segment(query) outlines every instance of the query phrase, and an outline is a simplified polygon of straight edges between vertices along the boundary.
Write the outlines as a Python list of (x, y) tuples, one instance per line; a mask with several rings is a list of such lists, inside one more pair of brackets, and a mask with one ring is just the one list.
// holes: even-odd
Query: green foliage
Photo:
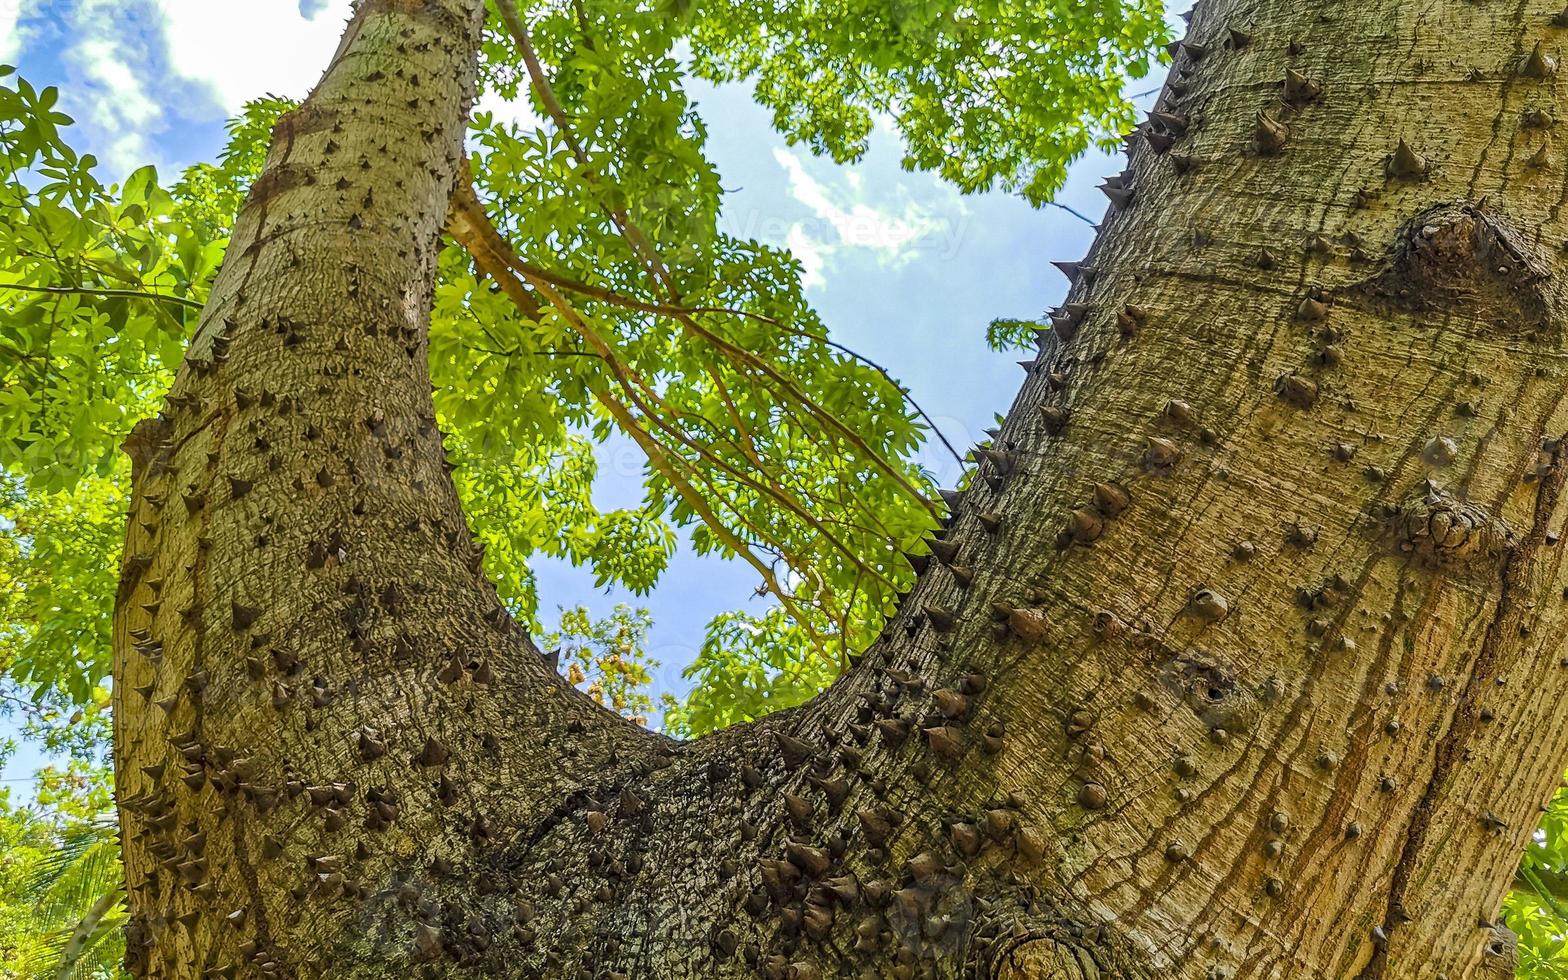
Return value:
[(109, 599), (113, 594), (125, 509), (117, 467), (110, 478), (86, 476), (68, 490), (51, 493), (27, 493), (19, 480), (0, 477), (0, 627), (0, 666), (8, 683), (29, 692), (32, 701), (58, 712), (107, 702), (98, 689), (110, 666)]
[(9, 792), (0, 792), (0, 978), (7, 980), (107, 980), (118, 977), (124, 946), (120, 928), (124, 921), (118, 840), (111, 820), (102, 817), (107, 802), (106, 773), (77, 766), (66, 772), (46, 770), (40, 774), (38, 804), (26, 807), (13, 806)]
[(1023, 320), (1009, 318), (995, 318), (988, 324), (986, 335), (987, 344), (993, 350), (1000, 352), (1031, 349), (1035, 347), (1037, 332), (1051, 328), (1035, 321)]
[[(492, 364), (493, 392), (524, 408), (518, 424), (548, 418), (604, 436), (612, 425), (645, 448), (648, 507), (657, 518), (688, 529), (698, 553), (739, 553), (750, 561), (817, 641), (794, 652), (838, 661), (871, 639), (894, 592), (909, 574), (895, 557), (935, 524), (922, 476), (908, 463), (924, 436), (896, 387), (874, 369), (830, 346), (799, 285), (798, 267), (787, 254), (719, 231), (719, 176), (703, 155), (705, 127), (686, 100), (674, 52), (682, 24), (658, 13), (604, 2), (534, 7), (527, 26), (531, 46), (553, 72), (529, 90), (542, 113), (559, 104), (572, 129), (520, 131), (479, 115), (473, 173), (492, 216), (527, 266), (569, 283), (570, 306), (555, 304), (535, 319), (482, 296), (476, 279), (454, 299), (457, 305), (484, 303), (488, 332), (505, 363)], [(520, 40), (503, 34), (487, 45), (487, 82), (506, 96), (519, 91)], [(494, 419), (493, 393), (486, 392), (474, 411)], [(844, 515), (829, 528), (817, 516), (830, 512)], [(649, 312), (659, 305), (701, 313)], [(551, 358), (543, 378), (534, 365)]]
[[(150, 167), (135, 171), (120, 188), (104, 188), (93, 175), (94, 158), (76, 154), (60, 137), (70, 118), (53, 110), (54, 88), (36, 92), (25, 79), (17, 78), (14, 87), (0, 87), (0, 311), (0, 470), (25, 476), (28, 492), (46, 493), (70, 489), (86, 476), (109, 477), (117, 465), (116, 443), (136, 420), (153, 411), (179, 360), (196, 311), (187, 306), (135, 298), (142, 294), (171, 294), (197, 300), (223, 249), (190, 236), (173, 216), (175, 204)], [(185, 231), (185, 247), (174, 246)]]
[(1522, 858), (1514, 889), (1506, 899), (1503, 912), (1505, 923), (1519, 936), (1519, 968), (1516, 975), (1534, 980), (1568, 980), (1568, 787), (1560, 787), (1542, 817), (1540, 826)]
[(691, 696), (683, 703), (665, 701), (664, 727), (669, 733), (688, 737), (750, 720), (806, 701), (834, 678), (837, 666), (823, 657), (801, 657), (793, 653), (812, 642), (800, 625), (792, 620), (777, 606), (759, 617), (736, 612), (717, 617), (696, 660), (683, 671), (683, 676), (697, 682)]
[(643, 725), (647, 725), (653, 708), (653, 699), (646, 690), (652, 681), (649, 670), (660, 665), (647, 655), (645, 649), (652, 620), (649, 611), (618, 604), (609, 618), (595, 621), (585, 606), (561, 610), (559, 628), (543, 640), (543, 645), (558, 652), (560, 670), (569, 682), (581, 689), (601, 705)]
[(719, 0), (703, 3), (665, 3), (690, 23), (694, 72), (715, 80), (754, 79), (756, 101), (772, 109), (778, 131), (842, 162), (861, 156), (878, 117), (889, 117), (905, 140), (905, 169), (933, 170), (965, 192), (1004, 186), (1038, 204), (1048, 200), (1065, 181), (1067, 164), (1093, 145), (1109, 151), (1136, 121), (1120, 94), (1123, 76), (1142, 77), (1149, 70), (1151, 49), (1166, 37), (1161, 3), (1154, 1), (983, 0), (962, 5), (932, 0), (826, 0), (808, 3), (758, 3), (751, 0)]

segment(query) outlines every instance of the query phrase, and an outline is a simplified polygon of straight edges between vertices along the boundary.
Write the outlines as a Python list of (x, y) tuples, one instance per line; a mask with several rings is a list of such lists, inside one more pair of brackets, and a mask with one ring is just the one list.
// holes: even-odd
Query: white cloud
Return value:
[(61, 55), (62, 61), (78, 74), (81, 82), (63, 90), (85, 114), (81, 120), (110, 140), (98, 155), (116, 177), (148, 162), (152, 154), (147, 138), (161, 129), (162, 108), (148, 92), (144, 78), (147, 53), (130, 34), (119, 29), (116, 14), (121, 6), (110, 0), (83, 0), (69, 14), (74, 41)]
[(247, 101), (269, 93), (302, 99), (319, 79), (332, 56), (350, 12), (351, 0), (329, 0), (309, 5), (309, 15), (303, 14), (299, 0), (248, 0), (224, 3), (211, 0), (154, 0), (161, 15), (170, 66), (176, 74), (209, 87), (222, 110), (232, 115)]
[(839, 248), (866, 249), (886, 263), (901, 264), (912, 258), (915, 250), (942, 236), (949, 223), (932, 218), (924, 207), (910, 199), (904, 185), (895, 182), (892, 186), (902, 200), (897, 211), (867, 203), (867, 185), (861, 172), (853, 170), (843, 172), (843, 184), (835, 187), (814, 178), (801, 157), (780, 147), (773, 150), (774, 160), (787, 172), (790, 195), (814, 214), (823, 227), (814, 230), (799, 222), (789, 228), (786, 244), (806, 268), (805, 286), (822, 286), (828, 257)]
[(72, 55), (90, 80), (113, 91), (116, 115), (132, 126), (144, 126), (159, 115), (161, 109), (148, 95), (139, 78), (125, 59), (125, 53), (115, 41), (102, 38), (88, 38), (79, 42), (72, 50)]
[[(811, 177), (799, 156), (782, 149), (774, 149), (775, 160), (788, 172), (791, 195), (832, 226), (841, 244), (852, 247), (865, 247), (895, 257), (908, 246), (939, 229), (939, 223), (931, 219), (916, 205), (907, 202), (900, 215), (879, 209), (857, 199), (841, 204), (835, 201), (829, 187)], [(852, 197), (859, 198), (863, 190), (858, 181), (849, 181)]]
[(822, 273), (827, 257), (834, 250), (832, 246), (814, 239), (806, 233), (803, 225), (796, 223), (789, 228), (786, 236), (785, 245), (803, 267), (801, 282), (804, 289), (819, 288), (825, 285), (825, 278)]
[[(172, 158), (160, 136), (174, 127), (236, 114), (247, 101), (269, 94), (303, 99), (320, 78), (335, 53), (353, 0), (95, 0), (58, 0), (68, 40), (58, 55), (68, 75), (60, 87), (65, 109), (81, 123), (86, 146), (98, 154), (110, 179), (119, 179), (137, 167), (152, 162), (164, 169), (190, 161)], [(22, 44), (18, 29), (22, 6), (40, 0), (0, 0), (0, 61)], [(529, 128), (539, 123), (525, 100), (509, 103), (490, 95), (482, 105), (500, 120)]]
[(23, 47), (23, 34), (19, 24), (22, 11), (22, 0), (0, 0), (0, 63), (12, 63)]
[[(236, 113), (246, 101), (270, 93), (303, 98), (333, 56), (351, 0), (313, 0), (302, 8), (301, 0), (247, 0), (243, 3), (208, 0), (75, 0), (64, 5), (69, 41), (59, 57), (71, 76), (61, 89), (67, 108), (82, 124), (111, 178), (120, 178), (136, 167), (151, 162), (163, 165), (184, 161), (171, 161), (158, 138), (172, 126)], [(4, 17), (20, 0), (0, 0), (0, 48), (8, 44)]]
[(514, 124), (524, 131), (540, 128), (544, 121), (534, 110), (525, 92), (520, 92), (517, 98), (509, 101), (502, 98), (498, 93), (492, 91), (486, 93), (479, 98), (474, 108), (475, 113), (488, 112), (493, 114), (495, 123), (503, 125)]

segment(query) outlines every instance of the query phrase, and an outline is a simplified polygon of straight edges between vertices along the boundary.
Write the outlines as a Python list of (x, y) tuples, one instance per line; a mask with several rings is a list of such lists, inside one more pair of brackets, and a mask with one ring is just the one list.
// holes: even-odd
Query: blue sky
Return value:
[[(984, 342), (985, 327), (995, 316), (1033, 317), (1060, 300), (1067, 284), (1048, 262), (1082, 256), (1094, 229), (1059, 208), (1036, 210), (1009, 194), (961, 196), (932, 176), (902, 172), (896, 135), (880, 129), (865, 161), (842, 167), (785, 144), (743, 87), (695, 85), (694, 99), (709, 128), (709, 150), (728, 190), (722, 221), (729, 232), (790, 248), (806, 267), (808, 293), (836, 338), (878, 362), (904, 383), (957, 447), (972, 444), (1007, 406), (1021, 378), (1016, 358), (992, 353)], [(185, 165), (214, 156), (223, 144), (223, 121), (247, 99), (267, 93), (302, 97), (327, 63), (348, 10), (348, 0), (0, 0), (0, 61), (14, 63), (35, 85), (59, 85), (62, 108), (77, 119), (74, 145), (97, 155), (112, 178), (150, 162), (169, 176)], [(755, 573), (736, 562), (698, 558), (683, 548), (654, 594), (642, 597), (595, 589), (592, 572), (549, 561), (537, 568), (545, 620), (556, 606), (583, 603), (602, 614), (620, 600), (650, 608), (656, 623), (649, 651), (664, 664), (655, 679), (660, 690), (683, 691), (679, 670), (693, 659), (707, 621), (719, 611), (758, 607)], [(641, 457), (614, 444), (602, 453), (597, 495), (607, 507), (640, 500)], [(1106, 204), (1093, 185), (1123, 163), (1096, 154), (1077, 163), (1059, 202), (1095, 218)], [(948, 486), (958, 477), (950, 457), (928, 450), (922, 461)], [(40, 757), (25, 749), (0, 776), (24, 778)], [(490, 101), (480, 107), (524, 122), (533, 118), (525, 107)]]

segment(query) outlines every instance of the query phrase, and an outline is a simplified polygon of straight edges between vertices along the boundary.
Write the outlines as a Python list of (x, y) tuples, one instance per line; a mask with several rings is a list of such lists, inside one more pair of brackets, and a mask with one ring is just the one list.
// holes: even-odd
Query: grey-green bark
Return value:
[(880, 641), (834, 688), (803, 708), (683, 745), (631, 728), (566, 688), (499, 609), (447, 479), (426, 387), (423, 334), (436, 244), (456, 171), (481, 15), (477, 0), (372, 0), (360, 6), (332, 68), (306, 105), (283, 120), (165, 414), (135, 434), (136, 492), (116, 622), (116, 751), (132, 913), (130, 964), (139, 976), (937, 976), (1347, 978), (1507, 976), (1510, 938), (1492, 923), (1523, 844), (1568, 755), (1562, 550), (1564, 161), (1553, 143), (1562, 19), (1541, 4), (1204, 2), (1151, 123), (1132, 140), (1129, 169), (1108, 183), (1113, 206), (1057, 326), (916, 586)]

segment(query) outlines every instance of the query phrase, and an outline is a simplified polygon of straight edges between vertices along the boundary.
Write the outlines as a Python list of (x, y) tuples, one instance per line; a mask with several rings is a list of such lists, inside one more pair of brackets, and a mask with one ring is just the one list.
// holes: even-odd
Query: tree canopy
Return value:
[[(903, 389), (879, 368), (834, 342), (803, 296), (798, 263), (785, 251), (720, 231), (721, 181), (704, 154), (706, 125), (685, 94), (689, 78), (750, 82), (786, 137), (843, 161), (860, 156), (875, 118), (890, 117), (907, 142), (906, 168), (935, 169), (968, 192), (1004, 186), (1043, 201), (1062, 184), (1068, 163), (1090, 146), (1111, 147), (1135, 120), (1120, 91), (1123, 75), (1142, 75), (1165, 28), (1158, 3), (893, 5), (857, 2), (799, 8), (744, 4), (503, 4), (492, 13), (481, 71), (482, 90), (529, 102), (546, 124), (526, 130), (478, 112), (470, 136), (473, 203), (507, 252), (498, 259), (532, 288), (518, 303), (458, 240), (442, 253), (430, 344), (438, 417), (448, 436), (460, 490), (502, 594), (522, 622), (540, 628), (528, 558), (544, 554), (591, 567), (597, 579), (643, 593), (660, 577), (683, 528), (698, 549), (748, 560), (790, 619), (720, 617), (694, 673), (706, 711), (690, 715), (691, 733), (801, 699), (873, 636), (909, 570), (903, 557), (943, 515), (942, 501), (911, 459), (931, 428)], [(0, 342), (6, 351), (0, 439), (6, 545), (15, 552), (3, 621), (8, 679), (36, 699), (85, 704), (106, 675), (107, 576), (117, 544), (126, 468), (117, 447), (136, 420), (156, 411), (225, 247), (228, 226), (264, 160), (272, 123), (291, 103), (271, 96), (247, 104), (219, 158), (164, 181), (150, 166), (106, 187), (97, 160), (70, 148), (56, 88), (37, 89), (11, 72), (0, 105), (6, 233), (0, 247)], [(633, 440), (648, 458), (642, 506), (601, 512), (592, 502), (593, 446), (615, 433)]]

